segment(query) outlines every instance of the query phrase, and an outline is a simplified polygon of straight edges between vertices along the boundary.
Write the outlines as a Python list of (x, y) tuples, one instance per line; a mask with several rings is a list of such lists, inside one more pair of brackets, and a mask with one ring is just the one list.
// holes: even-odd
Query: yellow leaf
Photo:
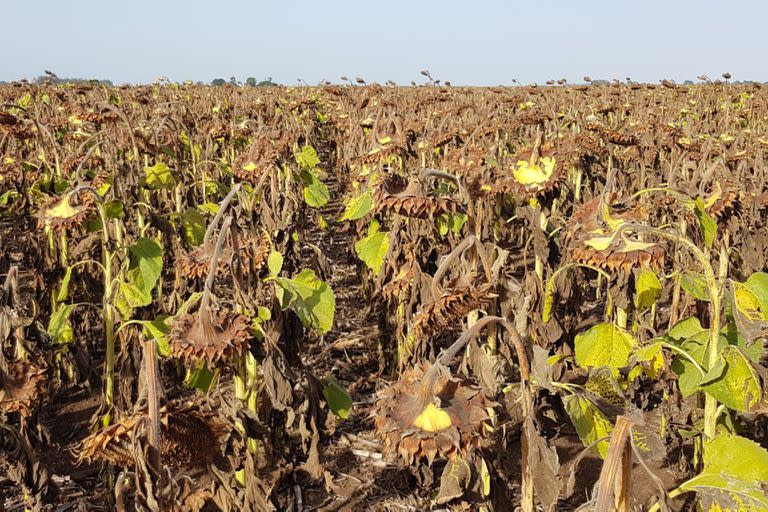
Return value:
[(422, 430), (430, 432), (438, 432), (446, 429), (451, 426), (451, 420), (449, 415), (443, 410), (439, 408), (432, 403), (429, 403), (422, 413), (414, 420), (413, 425), (414, 426)]
[(539, 159), (539, 162), (535, 164), (522, 160), (517, 162), (513, 174), (516, 181), (521, 184), (527, 186), (543, 186), (550, 178), (554, 171), (556, 162), (554, 158), (544, 157)]

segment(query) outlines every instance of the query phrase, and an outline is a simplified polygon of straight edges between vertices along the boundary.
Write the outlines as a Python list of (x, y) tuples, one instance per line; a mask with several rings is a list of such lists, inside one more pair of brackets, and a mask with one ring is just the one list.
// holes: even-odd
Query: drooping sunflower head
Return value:
[[(203, 467), (214, 461), (219, 449), (219, 440), (226, 430), (224, 424), (213, 413), (204, 411), (193, 405), (168, 404), (160, 410), (161, 433), (160, 451), (163, 463), (171, 468), (173, 472), (198, 467)], [(129, 468), (134, 466), (132, 447), (138, 429), (147, 428), (148, 416), (145, 412), (126, 417), (88, 436), (82, 443), (78, 457), (80, 461), (88, 462), (101, 461), (115, 466)]]
[(32, 405), (41, 395), (45, 386), (46, 377), (44, 370), (22, 361), (17, 361), (10, 364), (5, 375), (0, 375), (0, 412), (7, 413), (18, 412), (23, 416), (30, 416)]
[(54, 197), (41, 207), (37, 214), (38, 224), (39, 228), (49, 227), (55, 230), (60, 230), (79, 226), (90, 214), (93, 210), (93, 199), (90, 194), (84, 193), (76, 194), (71, 192), (59, 197)]
[(170, 348), (173, 356), (193, 363), (204, 362), (211, 368), (221, 362), (230, 362), (243, 355), (248, 348), (248, 344), (252, 336), (252, 332), (247, 317), (225, 310), (221, 310), (217, 313), (211, 312), (205, 314), (201, 311), (194, 313), (186, 313), (177, 319), (173, 324), (169, 339)]
[(666, 250), (663, 244), (659, 242), (642, 240), (637, 237), (618, 231), (621, 225), (627, 223), (643, 223), (644, 218), (640, 209), (616, 211), (610, 206), (612, 197), (602, 201), (599, 197), (582, 205), (571, 217), (568, 227), (568, 253), (573, 262), (585, 264), (612, 271), (629, 271), (633, 268), (652, 267), (659, 269), (663, 266), (666, 255)]
[[(382, 441), (385, 453), (398, 453), (408, 464), (426, 457), (430, 465), (436, 457), (453, 459), (462, 456), (482, 442), (491, 433), (491, 427), (489, 411), (494, 405), (486, 399), (480, 388), (464, 380), (451, 377), (447, 371), (441, 371), (430, 385), (424, 379), (430, 379), (430, 365), (426, 364), (407, 370), (399, 380), (380, 391), (375, 406), (375, 426), (377, 434)], [(429, 386), (425, 397), (425, 383)]]
[(543, 146), (539, 149), (526, 149), (517, 153), (514, 158), (514, 162), (511, 167), (511, 177), (514, 187), (518, 193), (530, 196), (536, 196), (553, 189), (559, 185), (560, 165), (551, 149), (547, 146)]

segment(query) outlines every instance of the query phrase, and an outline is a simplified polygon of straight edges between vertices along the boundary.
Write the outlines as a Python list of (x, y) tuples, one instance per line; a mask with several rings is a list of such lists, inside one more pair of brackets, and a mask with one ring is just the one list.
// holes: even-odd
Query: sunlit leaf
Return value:
[(629, 332), (610, 323), (602, 323), (594, 326), (585, 332), (578, 334), (575, 338), (575, 354), (577, 363), (584, 368), (607, 366), (616, 374), (618, 369), (627, 365), (629, 356), (632, 349), (637, 343), (635, 339)]
[(335, 309), (335, 295), (329, 285), (316, 277), (314, 271), (308, 269), (302, 271), (292, 279), (276, 277), (274, 282), (278, 285), (277, 296), (283, 309), (291, 309), (297, 314), (305, 327), (312, 327), (323, 333), (327, 332), (332, 328)]

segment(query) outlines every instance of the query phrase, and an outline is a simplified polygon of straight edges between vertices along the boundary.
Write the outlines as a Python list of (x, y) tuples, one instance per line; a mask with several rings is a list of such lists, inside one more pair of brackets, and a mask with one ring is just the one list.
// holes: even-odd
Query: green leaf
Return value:
[(768, 511), (768, 495), (763, 488), (768, 481), (768, 452), (754, 441), (729, 433), (723, 433), (710, 440), (705, 441), (704, 450), (704, 467), (701, 473), (681, 485), (679, 490), (696, 492), (699, 496), (703, 511)]
[(346, 390), (333, 375), (326, 382), (322, 392), (330, 409), (334, 414), (343, 419), (347, 419), (353, 404), (351, 398)]
[(680, 276), (680, 283), (682, 288), (693, 297), (699, 300), (707, 302), (709, 301), (708, 286), (706, 280), (702, 276), (688, 272), (683, 272)]
[(274, 282), (278, 285), (277, 296), (283, 309), (290, 308), (298, 315), (304, 326), (316, 328), (322, 333), (328, 332), (332, 328), (335, 309), (335, 295), (330, 286), (317, 278), (312, 270), (306, 269), (292, 279), (276, 277)]
[(456, 234), (460, 232), (467, 220), (467, 215), (463, 213), (451, 214), (448, 213), (442, 214), (436, 219), (436, 224), (440, 235), (443, 236), (447, 235), (449, 231)]
[(330, 198), (330, 193), (326, 185), (320, 181), (316, 174), (306, 172), (305, 174), (309, 176), (306, 181), (308, 183), (303, 190), (304, 198), (307, 205), (311, 207), (318, 208), (325, 206), (328, 202)]
[(0, 207), (4, 207), (10, 204), (14, 200), (20, 196), (16, 190), (7, 190), (6, 192), (0, 195)]
[[(585, 447), (590, 445), (599, 439), (608, 437), (613, 429), (613, 425), (594, 403), (582, 395), (577, 394), (574, 394), (563, 397), (563, 402), (565, 409), (576, 429), (577, 433)], [(604, 458), (608, 451), (609, 439), (604, 439), (596, 444), (594, 449)]]
[(269, 271), (270, 276), (274, 277), (278, 276), (282, 269), (283, 265), (283, 257), (281, 253), (273, 249), (268, 256), (267, 264)]
[(343, 215), (340, 220), (357, 220), (364, 217), (372, 210), (373, 206), (372, 192), (369, 190), (361, 195), (353, 197), (347, 204)]
[(169, 167), (162, 162), (157, 162), (154, 166), (145, 168), (145, 182), (147, 187), (151, 189), (169, 189), (175, 187), (175, 180)]
[(306, 170), (314, 169), (320, 164), (320, 160), (316, 151), (311, 145), (306, 145), (302, 147), (300, 152), (295, 155), (296, 160), (300, 167)]
[[(698, 318), (690, 317), (679, 322), (669, 330), (665, 338), (670, 343), (689, 354), (701, 367), (706, 368), (709, 335), (709, 331), (702, 327)], [(699, 386), (704, 378), (692, 362), (683, 356), (676, 355), (671, 368), (678, 376), (678, 384), (682, 395), (685, 399), (699, 390)]]
[(694, 213), (698, 219), (707, 248), (711, 249), (714, 242), (717, 230), (717, 225), (715, 220), (707, 213), (705, 205), (701, 198), (696, 198), (694, 206)]
[(124, 204), (120, 201), (115, 200), (113, 201), (109, 201), (104, 204), (105, 212), (107, 219), (119, 219), (123, 216), (124, 212)]
[(219, 209), (219, 205), (215, 203), (209, 202), (197, 205), (197, 209), (202, 213), (206, 215), (215, 215)]
[(390, 236), (389, 232), (375, 232), (362, 239), (355, 244), (355, 251), (359, 258), (377, 275), (380, 273), (390, 244)]
[(58, 292), (55, 299), (57, 303), (64, 302), (67, 298), (69, 290), (69, 285), (71, 280), (73, 268), (74, 267), (70, 266), (66, 268), (65, 274), (59, 287)]
[(662, 290), (661, 284), (655, 273), (650, 268), (643, 268), (636, 274), (635, 287), (635, 306), (640, 309), (651, 307), (656, 301), (660, 295)]
[(202, 367), (192, 370), (188, 370), (184, 382), (186, 386), (206, 392), (209, 390), (214, 378), (215, 374), (205, 366), (200, 366)]
[(163, 249), (157, 241), (146, 238), (140, 238), (134, 245), (129, 248), (130, 258), (128, 273), (131, 283), (145, 295), (151, 295), (151, 291), (157, 283), (162, 272), (163, 256)]
[(585, 332), (578, 334), (575, 339), (575, 355), (577, 363), (584, 368), (607, 366), (617, 375), (618, 369), (627, 365), (629, 356), (632, 349), (637, 343), (634, 337), (628, 332), (610, 323), (602, 323), (594, 326)]
[(71, 314), (77, 305), (75, 304), (67, 304), (54, 311), (49, 320), (47, 331), (54, 343), (63, 344), (71, 342), (74, 338), (73, 329), (69, 320)]
[(204, 239), (206, 228), (206, 224), (205, 219), (201, 213), (195, 208), (189, 207), (180, 215), (182, 225), (184, 229), (185, 236), (189, 244), (193, 246), (198, 246), (202, 244)]
[(764, 315), (768, 315), (768, 274), (761, 272), (756, 272), (749, 277), (744, 284), (754, 293), (758, 300), (760, 305), (760, 308)]
[(702, 383), (701, 388), (727, 407), (743, 412), (749, 411), (762, 400), (762, 384), (748, 357), (737, 347), (728, 344), (719, 355), (720, 364), (709, 371)]
[(171, 352), (167, 335), (171, 332), (171, 327), (166, 321), (172, 317), (168, 315), (161, 315), (153, 320), (141, 321), (143, 329), (143, 334), (146, 339), (153, 340), (157, 343), (158, 354), (163, 357), (171, 357)]

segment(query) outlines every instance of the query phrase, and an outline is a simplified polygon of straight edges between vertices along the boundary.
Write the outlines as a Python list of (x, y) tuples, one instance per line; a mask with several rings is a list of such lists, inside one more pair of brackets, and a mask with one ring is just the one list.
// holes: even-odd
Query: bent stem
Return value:
[[(423, 381), (429, 388), (422, 391), (430, 391), (440, 370), (446, 366), (483, 327), (490, 324), (499, 324), (506, 330), (515, 349), (518, 360), (521, 382), (522, 421), (525, 429), (533, 428), (533, 404), (530, 386), (530, 366), (525, 346), (522, 338), (513, 324), (504, 318), (496, 316), (486, 316), (481, 318), (466, 331), (450, 346), (440, 354), (424, 376)], [(529, 434), (527, 430), (521, 438), (521, 466), (522, 470), (521, 493), (521, 511), (530, 512), (534, 510), (533, 495), (533, 477), (531, 468), (529, 464), (529, 449), (528, 442)]]

